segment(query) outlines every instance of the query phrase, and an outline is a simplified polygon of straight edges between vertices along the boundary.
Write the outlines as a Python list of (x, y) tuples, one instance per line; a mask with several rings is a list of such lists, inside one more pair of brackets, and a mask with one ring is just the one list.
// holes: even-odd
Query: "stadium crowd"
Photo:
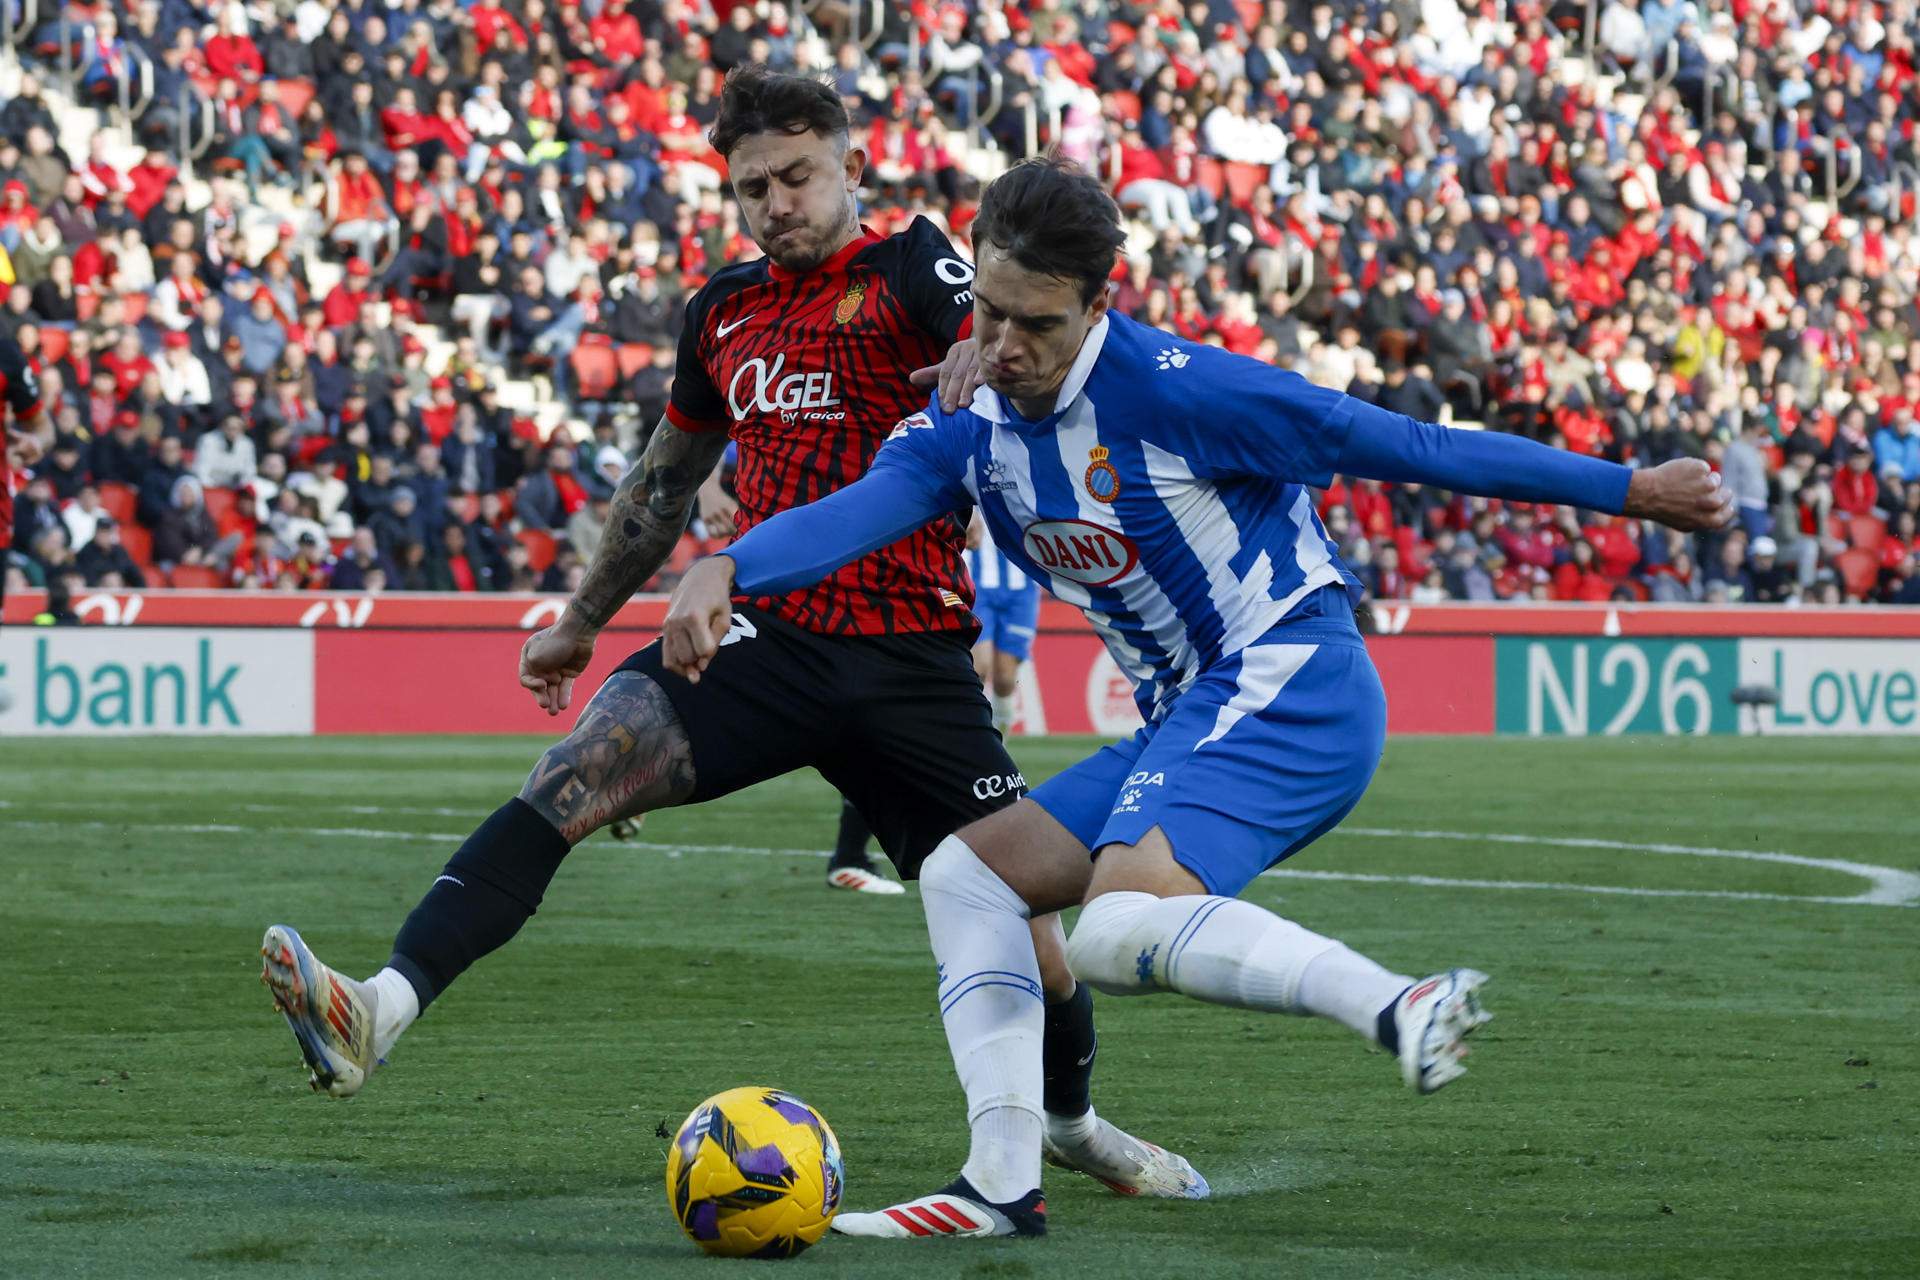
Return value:
[[(1920, 15), (1913, 0), (1600, 0), (1595, 13), (1567, 2), (1091, 0), (1052, 10), (1009, 4), (634, 0), (75, 3), (20, 38), (27, 71), (0, 110), (0, 320), (33, 360), (59, 435), (17, 499), (11, 584), (565, 591), (597, 543), (613, 485), (664, 408), (684, 298), (718, 265), (754, 255), (704, 137), (726, 69), (753, 59), (831, 75), (871, 156), (865, 211), (883, 233), (925, 213), (964, 241), (981, 181), (1010, 159), (1050, 146), (1106, 176), (1134, 228), (1114, 304), (1186, 341), (1219, 343), (1415, 416), (1514, 432), (1637, 465), (1689, 454), (1711, 460), (1737, 496), (1742, 520), (1730, 535), (1692, 538), (1593, 513), (1478, 503), (1404, 486), (1340, 481), (1321, 500), (1327, 526), (1378, 599), (1920, 602), (1920, 239), (1915, 233)], [(505, 389), (532, 381), (566, 405), (557, 429)], [(130, 120), (119, 104), (150, 70), (152, 95)], [(673, 569), (705, 545), (691, 533)]]

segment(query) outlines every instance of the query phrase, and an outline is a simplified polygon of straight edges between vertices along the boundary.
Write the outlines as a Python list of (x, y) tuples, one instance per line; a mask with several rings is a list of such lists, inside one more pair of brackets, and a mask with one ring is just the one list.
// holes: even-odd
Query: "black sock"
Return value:
[(423, 1013), (431, 1001), (477, 960), (508, 942), (535, 911), (570, 845), (543, 815), (517, 797), (493, 813), (462, 845), (399, 930), (390, 964), (414, 986)]
[(1379, 1044), (1386, 1052), (1397, 1055), (1400, 1049), (1397, 1023), (1394, 1015), (1400, 996), (1406, 994), (1404, 990), (1377, 1015), (1376, 1033)]
[(1070, 1118), (1084, 1115), (1090, 1109), (1090, 1084), (1097, 1047), (1090, 989), (1082, 982), (1069, 999), (1046, 1004), (1043, 1045), (1043, 1106), (1048, 1113)]
[(868, 866), (867, 846), (872, 834), (864, 818), (852, 802), (843, 800), (836, 845), (829, 867), (829, 871), (844, 867), (864, 868)]

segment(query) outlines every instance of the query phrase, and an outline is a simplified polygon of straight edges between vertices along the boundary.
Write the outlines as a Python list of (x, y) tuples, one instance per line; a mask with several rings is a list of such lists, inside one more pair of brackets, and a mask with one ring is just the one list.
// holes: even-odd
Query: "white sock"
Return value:
[(1302, 1011), (1336, 1020), (1373, 1042), (1377, 1042), (1379, 1014), (1416, 980), (1396, 973), (1340, 944), (1312, 959), (1301, 975), (1298, 996)]
[(962, 1173), (981, 1195), (995, 1203), (1014, 1201), (1040, 1185), (1043, 1077), (1044, 996), (1024, 902), (957, 837), (948, 837), (921, 867), (921, 891), (934, 955), (940, 967), (940, 1007), (951, 1050), (967, 1099), (973, 1145)]
[(1015, 718), (1015, 695), (1003, 695), (996, 693), (991, 697), (993, 725), (1005, 736)]
[(366, 982), (377, 994), (377, 1002), (374, 1039), (374, 1055), (376, 1060), (383, 1059), (402, 1033), (416, 1020), (420, 1012), (418, 996), (410, 982), (398, 971), (391, 967), (385, 967)]
[(1100, 1126), (1093, 1108), (1089, 1107), (1087, 1111), (1078, 1116), (1066, 1117), (1049, 1112), (1046, 1117), (1047, 1136), (1057, 1144), (1063, 1146), (1078, 1146), (1093, 1138)]
[(1374, 1038), (1373, 1017), (1412, 980), (1393, 975), (1338, 943), (1237, 898), (1193, 895), (1160, 899), (1138, 891), (1103, 894), (1084, 909), (1067, 948), (1069, 966), (1078, 978), (1109, 994), (1144, 994), (1168, 989), (1210, 1002), (1267, 1011), (1330, 1017)]

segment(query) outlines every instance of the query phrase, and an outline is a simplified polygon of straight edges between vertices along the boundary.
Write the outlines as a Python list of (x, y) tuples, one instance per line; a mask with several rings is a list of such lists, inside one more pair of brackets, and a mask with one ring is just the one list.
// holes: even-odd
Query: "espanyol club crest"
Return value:
[(1110, 452), (1105, 446), (1098, 446), (1089, 451), (1090, 464), (1085, 474), (1084, 482), (1087, 491), (1097, 502), (1112, 503), (1119, 495), (1121, 486), (1119, 474), (1108, 460)]
[(862, 308), (868, 285), (863, 281), (857, 281), (851, 284), (836, 306), (833, 317), (836, 324), (845, 325), (852, 321)]

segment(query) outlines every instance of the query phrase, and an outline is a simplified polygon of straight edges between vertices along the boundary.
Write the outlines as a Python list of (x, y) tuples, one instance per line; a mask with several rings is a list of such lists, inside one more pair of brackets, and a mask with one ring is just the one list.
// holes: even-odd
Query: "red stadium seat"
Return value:
[(1230, 161), (1225, 164), (1225, 183), (1232, 204), (1243, 205), (1248, 202), (1254, 189), (1266, 183), (1270, 175), (1270, 169), (1265, 165)]
[(569, 358), (574, 377), (573, 397), (577, 400), (590, 401), (605, 401), (620, 381), (619, 361), (613, 350), (608, 346), (583, 344), (575, 347)]
[(517, 539), (528, 551), (530, 565), (534, 572), (542, 573), (552, 564), (557, 552), (557, 545), (554, 536), (546, 530), (526, 529), (518, 532)]
[(684, 574), (702, 554), (702, 543), (689, 532), (683, 535), (672, 550), (662, 571), (676, 577)]
[(1853, 547), (1870, 552), (1877, 552), (1885, 541), (1887, 530), (1886, 522), (1874, 516), (1856, 516), (1849, 522), (1848, 537)]
[(1217, 158), (1203, 155), (1195, 158), (1195, 168), (1194, 181), (1217, 199), (1222, 197), (1226, 189), (1225, 168)]
[(315, 85), (305, 78), (284, 78), (275, 82), (277, 87), (282, 111), (290, 118), (297, 119), (315, 95)]
[(1848, 597), (1864, 598), (1871, 593), (1878, 581), (1879, 561), (1877, 553), (1856, 547), (1840, 553), (1835, 560), (1835, 566), (1843, 579)]
[(49, 326), (40, 330), (40, 354), (43, 365), (51, 365), (59, 362), (69, 350), (70, 336), (67, 330)]
[(655, 349), (647, 343), (625, 343), (617, 349), (618, 368), (620, 377), (623, 381), (632, 379), (640, 370), (651, 364)]
[(209, 516), (218, 524), (236, 511), (238, 503), (238, 494), (231, 489), (209, 487), (204, 490), (203, 500)]
[(137, 507), (137, 492), (129, 485), (107, 481), (99, 486), (99, 494), (103, 508), (123, 527), (134, 523)]
[(151, 575), (155, 573), (152, 561), (152, 535), (145, 527), (124, 520), (119, 524), (122, 544), (136, 564)]
[(170, 585), (177, 589), (209, 590), (223, 588), (226, 584), (226, 580), (219, 570), (207, 566), (177, 565), (170, 575)]

